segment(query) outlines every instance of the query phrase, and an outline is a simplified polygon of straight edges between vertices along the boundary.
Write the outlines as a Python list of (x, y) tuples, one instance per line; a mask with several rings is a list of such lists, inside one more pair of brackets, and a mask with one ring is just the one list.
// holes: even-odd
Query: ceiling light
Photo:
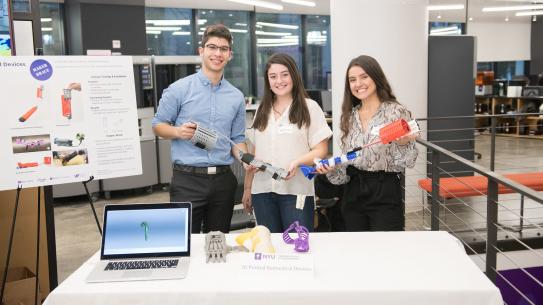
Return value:
[(247, 24), (245, 23), (235, 23), (235, 25), (240, 26), (247, 26)]
[(316, 5), (316, 3), (312, 1), (298, 0), (282, 0), (282, 2), (286, 3), (299, 5), (311, 7), (315, 7)]
[(198, 25), (202, 25), (206, 23), (207, 23), (207, 19), (200, 19), (197, 21)]
[(43, 22), (51, 22), (52, 20), (52, 18), (40, 18), (40, 21)]
[(146, 34), (161, 34), (161, 31), (153, 30), (148, 30), (147, 29)]
[(459, 10), (464, 9), (464, 5), (462, 4), (456, 4), (452, 5), (431, 5), (427, 7), (428, 12), (429, 11), (454, 10)]
[(236, 29), (230, 28), (229, 31), (235, 33), (247, 33), (248, 31), (249, 30), (243, 29)]
[(439, 15), (438, 14), (437, 19), (441, 19), (442, 17), (443, 16)]
[(508, 16), (507, 18), (506, 16), (505, 21), (508, 22), (509, 20)]
[(147, 30), (168, 31), (177, 31), (181, 30), (181, 27), (159, 27), (147, 26), (146, 29)]
[(534, 9), (543, 9), (543, 5), (539, 4), (541, 5), (533, 5), (513, 6), (509, 6), (489, 7), (485, 7), (481, 10), (484, 12), (493, 12), (512, 11), (518, 11)]
[(42, 27), (41, 30), (42, 32), (46, 32), (51, 31), (54, 29), (51, 27)]
[(263, 26), (279, 28), (290, 29), (297, 29), (300, 27), (293, 25), (279, 24), (273, 23), (261, 22), (257, 22), (256, 24), (257, 28), (259, 26)]
[(283, 10), (283, 6), (282, 5), (270, 2), (258, 0), (229, 0), (227, 1), (238, 3), (254, 6), (268, 8), (278, 10)]
[(519, 12), (518, 12), (514, 15), (519, 16), (530, 16), (543, 15), (543, 10), (538, 10), (536, 11)]
[(156, 26), (175, 26), (190, 25), (190, 20), (146, 20), (147, 25), (148, 24), (152, 24)]
[(191, 35), (191, 32), (183, 31), (176, 31), (171, 33), (173, 34), (171, 35), (182, 36), (186, 36)]
[(273, 36), (286, 36), (291, 35), (291, 33), (283, 32), (270, 32), (258, 31), (258, 30), (254, 32), (256, 35)]
[(473, 21), (473, 17), (469, 17), (469, 21)]

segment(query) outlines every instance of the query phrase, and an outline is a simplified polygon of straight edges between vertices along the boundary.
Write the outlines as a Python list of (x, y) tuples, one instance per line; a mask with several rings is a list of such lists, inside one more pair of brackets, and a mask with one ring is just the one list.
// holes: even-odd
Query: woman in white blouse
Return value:
[(273, 180), (268, 173), (258, 171), (253, 167), (248, 168), (244, 183), (245, 187), (242, 202), (247, 213), (254, 209), (257, 223), (265, 226), (272, 232), (281, 232), (290, 226), (296, 220), (309, 229), (313, 230), (314, 190), (313, 182), (298, 173), (301, 164), (312, 165), (315, 158), (324, 158), (327, 154), (328, 140), (333, 133), (326, 122), (323, 111), (315, 101), (309, 99), (294, 60), (286, 54), (274, 54), (268, 60), (265, 71), (265, 84), (263, 97), (250, 130), (247, 135), (252, 145), (250, 149), (258, 159), (288, 170), (289, 174), (284, 181)]
[[(332, 169), (325, 166), (318, 169), (318, 173), (326, 173), (329, 180), (335, 184), (345, 184), (344, 194), (342, 204), (342, 213), (347, 231), (399, 231), (404, 230), (404, 211), (400, 181), (400, 174), (408, 167), (414, 167), (418, 152), (414, 141), (417, 135), (407, 135), (389, 144), (378, 144), (362, 149), (361, 156), (351, 162), (342, 164)], [(378, 62), (370, 56), (362, 55), (352, 60), (347, 68), (340, 126), (341, 130), (341, 148), (344, 153), (349, 151), (356, 147), (371, 143), (378, 139), (379, 129), (384, 126), (400, 119), (408, 121), (412, 119), (409, 111), (397, 101), (387, 80)]]

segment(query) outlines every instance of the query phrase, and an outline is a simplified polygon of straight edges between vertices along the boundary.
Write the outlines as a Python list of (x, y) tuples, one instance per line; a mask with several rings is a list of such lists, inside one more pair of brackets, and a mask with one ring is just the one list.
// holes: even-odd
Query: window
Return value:
[(11, 55), (11, 46), (10, 31), (9, 14), (9, 10), (7, 0), (0, 0), (0, 56), (7, 56)]
[(465, 23), (442, 22), (430, 22), (429, 27), (429, 34), (432, 35), (460, 35), (465, 34)]
[(300, 40), (301, 34), (301, 15), (285, 14), (272, 14), (256, 13), (256, 23), (255, 27), (257, 52), (257, 93), (260, 98), (263, 95), (265, 66), (268, 58), (275, 53), (285, 53), (291, 56), (297, 64), (300, 71), (302, 71), (301, 67), (301, 45)]
[(64, 36), (64, 25), (62, 16), (63, 16), (64, 5), (60, 3), (51, 3), (41, 2), (40, 5), (41, 29), (42, 35), (43, 55), (66, 55)]
[(530, 73), (527, 69), (529, 66), (529, 61), (506, 61), (502, 62), (477, 62), (477, 71), (494, 71), (494, 78), (499, 79), (512, 80), (514, 76), (528, 75)]
[(305, 40), (306, 44), (304, 53), (305, 57), (305, 70), (304, 81), (307, 89), (328, 89), (328, 79), (331, 74), (331, 64), (330, 29), (330, 16), (309, 15), (304, 18), (305, 27)]
[(233, 37), (233, 42), (232, 46), (233, 56), (232, 60), (228, 63), (225, 69), (224, 77), (247, 96), (251, 95), (251, 36), (249, 31), (250, 27), (250, 21), (249, 12), (243, 11), (207, 10), (198, 10), (196, 16), (196, 21), (198, 29), (198, 40), (200, 41), (206, 26), (222, 23), (229, 28)]
[(31, 12), (30, 7), (30, 0), (12, 0), (12, 10), (13, 12), (22, 13), (29, 13)]
[(145, 10), (147, 42), (148, 54), (157, 55), (195, 55), (195, 49), (192, 40), (192, 29), (191, 25), (192, 13), (191, 9), (166, 8), (146, 7)]

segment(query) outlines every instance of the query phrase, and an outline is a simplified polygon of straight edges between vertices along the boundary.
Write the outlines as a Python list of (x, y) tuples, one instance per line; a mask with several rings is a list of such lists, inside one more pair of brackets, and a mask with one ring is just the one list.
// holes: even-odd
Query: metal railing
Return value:
[[(467, 127), (435, 129), (421, 127), (427, 134), (451, 132), (457, 135), (472, 135), (465, 138), (452, 136), (433, 142), (421, 138), (417, 139), (417, 145), (422, 152), (414, 169), (406, 171), (405, 182), (406, 224), (408, 229), (429, 229), (434, 230), (445, 229), (460, 239), (469, 254), (477, 254), (484, 253), (484, 255), (474, 255), (474, 260), (479, 259), (483, 262), (485, 272), (489, 279), (495, 283), (499, 281), (505, 284), (528, 304), (535, 304), (532, 298), (522, 293), (522, 286), (504, 276), (498, 267), (498, 256), (523, 274), (539, 288), (543, 290), (543, 283), (518, 261), (504, 246), (506, 242), (515, 243), (515, 250), (522, 249), (537, 259), (538, 266), (543, 266), (543, 251), (535, 250), (543, 245), (543, 238), (539, 237), (543, 229), (543, 215), (540, 219), (527, 217), (525, 213), (525, 201), (532, 204), (531, 211), (543, 212), (543, 194), (516, 182), (505, 176), (505, 172), (511, 172), (500, 163), (501, 173), (496, 172), (496, 153), (497, 141), (520, 141), (497, 137), (500, 130), (498, 122), (504, 118), (513, 118), (517, 124), (509, 128), (521, 128), (522, 117), (540, 115), (531, 113), (526, 114), (489, 115), (446, 117), (417, 120), (424, 123), (431, 120), (485, 120), (489, 122), (488, 126), (478, 126), (467, 124)], [(480, 140), (486, 144), (489, 139), (473, 137), (473, 133), (490, 135), (490, 143), (479, 148), (490, 149), (488, 155), (490, 159), (488, 167), (477, 163), (480, 158), (476, 158), (476, 145), (466, 148), (445, 150), (446, 143), (457, 143)], [(444, 178), (449, 178), (464, 185), (474, 195), (468, 199), (462, 195), (457, 195), (439, 182)], [(483, 191), (471, 185), (465, 183), (461, 176), (474, 176), (484, 177), (486, 185)], [(415, 193), (419, 188), (418, 181), (431, 177), (431, 191), (423, 194), (422, 200), (418, 201)], [(503, 224), (504, 220), (498, 221), (500, 212), (519, 220), (519, 229)], [(447, 171), (451, 163), (461, 164), (462, 170), (455, 172)], [(537, 232), (537, 238), (527, 238), (524, 227)], [(425, 227), (424, 219), (426, 210), (430, 215), (430, 228)], [(500, 200), (500, 185), (510, 189)], [(422, 213), (422, 223), (408, 215), (414, 214), (418, 218), (418, 207)], [(524, 166), (525, 171), (534, 171), (534, 166)], [(520, 203), (520, 211), (515, 210), (511, 205)], [(531, 124), (530, 128), (540, 128), (540, 120), (536, 125)], [(466, 237), (461, 232), (468, 232), (473, 238)], [(463, 231), (457, 228), (466, 226), (469, 230)], [(484, 209), (477, 208), (480, 202)], [(451, 214), (454, 219), (445, 219)], [(540, 141), (543, 145), (543, 139), (529, 142)], [(408, 211), (409, 207), (417, 212)], [(472, 156), (472, 160), (464, 156)], [(475, 218), (481, 222), (474, 222)]]

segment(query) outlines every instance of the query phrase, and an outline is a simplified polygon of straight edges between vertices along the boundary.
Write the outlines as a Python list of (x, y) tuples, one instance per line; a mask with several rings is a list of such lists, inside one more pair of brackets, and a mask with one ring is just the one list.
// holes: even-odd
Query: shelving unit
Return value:
[[(528, 103), (532, 103), (538, 113), (540, 107), (543, 102), (543, 97), (517, 97), (495, 96), (476, 96), (476, 103), (474, 108), (476, 120), (475, 127), (483, 129), (490, 126), (490, 119), (484, 116), (490, 114), (495, 115), (513, 113), (522, 113), (527, 111), (525, 107)], [(543, 125), (543, 118), (535, 114), (531, 116), (519, 117), (508, 117), (506, 116), (498, 118), (496, 131), (497, 135), (502, 136), (543, 139), (543, 129), (537, 125)]]

